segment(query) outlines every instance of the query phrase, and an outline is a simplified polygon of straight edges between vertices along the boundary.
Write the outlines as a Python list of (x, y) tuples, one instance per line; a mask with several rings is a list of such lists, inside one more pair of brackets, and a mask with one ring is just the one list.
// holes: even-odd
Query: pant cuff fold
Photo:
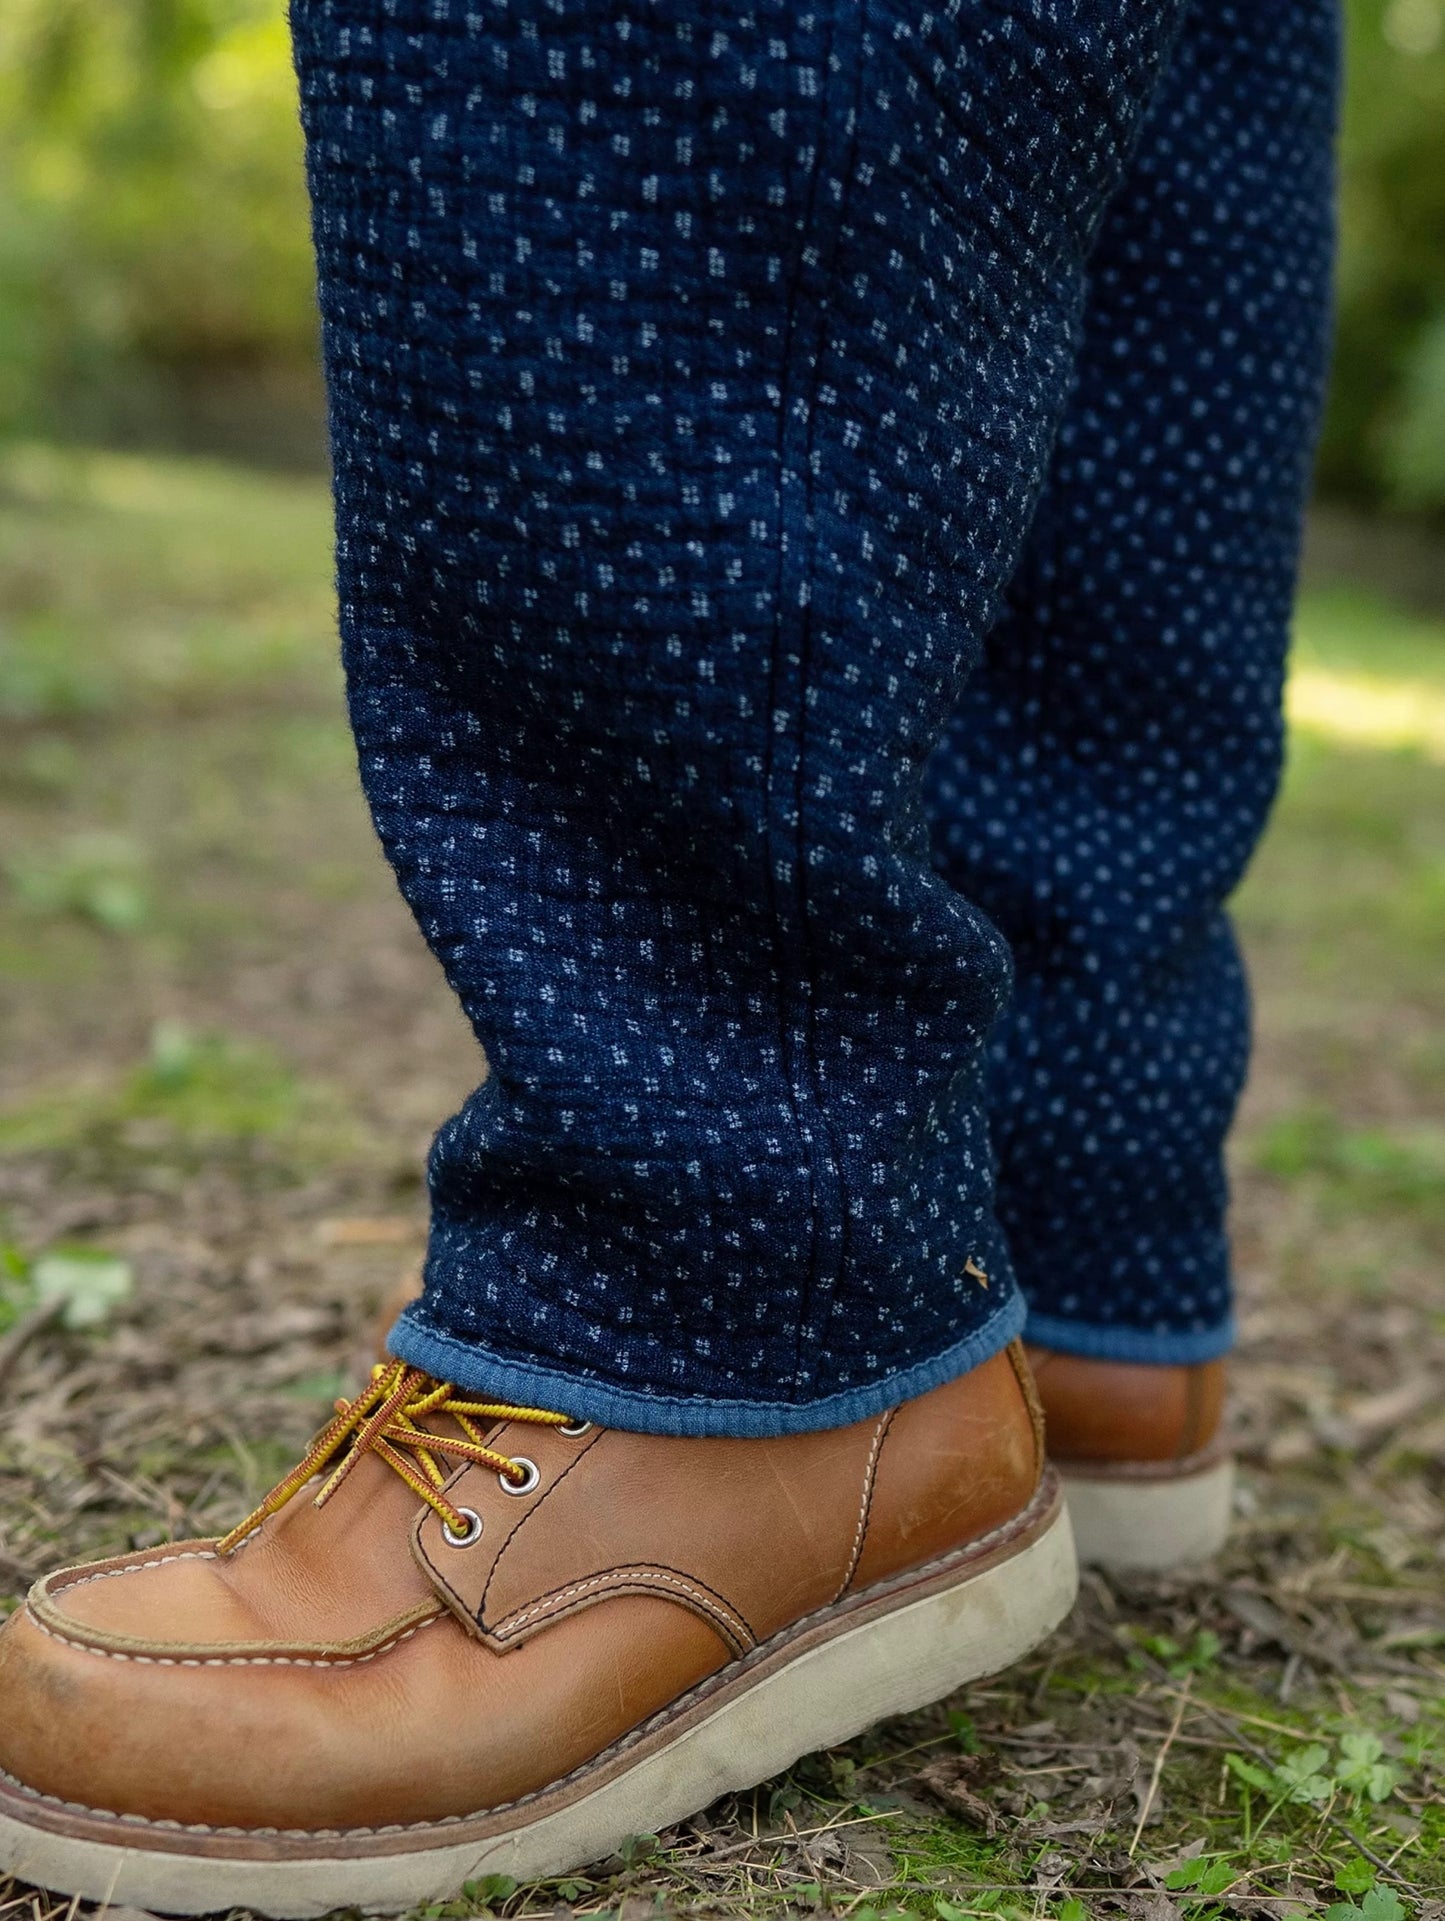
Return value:
[(522, 1406), (540, 1407), (622, 1430), (676, 1436), (768, 1437), (845, 1426), (876, 1415), (964, 1373), (998, 1353), (1024, 1329), (1025, 1305), (1012, 1289), (993, 1316), (964, 1339), (940, 1353), (867, 1383), (809, 1401), (778, 1401), (670, 1396), (646, 1389), (621, 1387), (589, 1375), (504, 1357), (475, 1342), (464, 1341), (428, 1325), (408, 1310), (394, 1326), (388, 1343), (394, 1356), (476, 1394)]
[(1024, 1336), (1029, 1343), (1089, 1358), (1161, 1365), (1189, 1365), (1213, 1360), (1227, 1354), (1236, 1343), (1236, 1327), (1232, 1318), (1210, 1329), (1175, 1332), (1163, 1332), (1085, 1323), (1053, 1316), (1029, 1313)]

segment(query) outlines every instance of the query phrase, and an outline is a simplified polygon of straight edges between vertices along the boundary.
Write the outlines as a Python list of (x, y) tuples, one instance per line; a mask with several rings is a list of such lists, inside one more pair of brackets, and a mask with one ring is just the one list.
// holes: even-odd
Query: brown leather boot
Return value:
[[(1234, 1464), (1219, 1436), (1226, 1387), (1222, 1360), (1193, 1366), (1160, 1366), (1102, 1361), (1033, 1346), (1027, 1348), (1045, 1414), (1048, 1452), (1064, 1479), (1080, 1562), (1112, 1567), (1159, 1571), (1212, 1556), (1226, 1538), (1233, 1500)], [(373, 1323), (366, 1358), (387, 1357), (387, 1336), (400, 1315), (421, 1293), (420, 1273), (412, 1269), (398, 1281)]]
[(1031, 1346), (1028, 1351), (1044, 1411), (1048, 1454), (1063, 1479), (1081, 1561), (1122, 1568), (1161, 1570), (1213, 1555), (1226, 1539), (1232, 1506), (1234, 1465), (1220, 1431), (1225, 1396), (1225, 1362), (1170, 1366), (1106, 1361)]
[(549, 1876), (608, 1855), (631, 1833), (657, 1830), (893, 1713), (914, 1709), (1019, 1658), (1062, 1619), (1075, 1593), (1074, 1551), (1018, 1344), (965, 1376), (856, 1426), (777, 1439), (667, 1439), (599, 1428), (545, 1412), (480, 1403), (397, 1362), (380, 1368), (294, 1473), (232, 1537), (166, 1546), (45, 1578), (0, 1635), (0, 1871), (70, 1894), (179, 1915), (242, 1908), (287, 1917), (428, 1903), (480, 1875)]
[[(1225, 1391), (1224, 1361), (1188, 1366), (1163, 1366), (1103, 1361), (1029, 1345), (1027, 1349), (1045, 1415), (1048, 1452), (1064, 1481), (1080, 1562), (1112, 1567), (1160, 1571), (1212, 1556), (1226, 1538), (1233, 1502), (1234, 1466), (1219, 1434)], [(373, 1324), (366, 1359), (387, 1357), (387, 1338), (398, 1317), (421, 1293), (420, 1273), (412, 1269), (397, 1282)]]

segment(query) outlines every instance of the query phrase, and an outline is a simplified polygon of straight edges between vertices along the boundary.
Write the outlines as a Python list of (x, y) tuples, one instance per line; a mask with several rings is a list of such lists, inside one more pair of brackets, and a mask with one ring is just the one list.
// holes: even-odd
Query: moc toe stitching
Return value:
[(318, 1653), (314, 1655), (195, 1651), (178, 1651), (174, 1654), (148, 1653), (83, 1640), (61, 1630), (31, 1609), (29, 1619), (45, 1636), (81, 1653), (106, 1659), (150, 1666), (194, 1668), (215, 1667), (291, 1667), (331, 1669), (365, 1665), (407, 1642), (424, 1629), (449, 1617), (439, 1608), (362, 1652)]
[(439, 1600), (424, 1601), (388, 1618), (360, 1634), (336, 1641), (270, 1638), (165, 1642), (151, 1635), (136, 1635), (75, 1619), (64, 1606), (64, 1597), (96, 1584), (130, 1576), (139, 1577), (180, 1562), (225, 1563), (214, 1547), (205, 1547), (104, 1568), (90, 1575), (64, 1570), (43, 1578), (32, 1590), (23, 1610), (25, 1617), (49, 1637), (81, 1652), (157, 1665), (283, 1665), (337, 1667), (361, 1663), (394, 1646), (445, 1612)]
[(151, 1560), (107, 1566), (91, 1573), (77, 1568), (61, 1569), (43, 1576), (35, 1584), (31, 1594), (49, 1598), (53, 1592), (68, 1592), (105, 1581), (151, 1570), (181, 1561), (214, 1561), (220, 1558), (214, 1546), (205, 1548), (189, 1548), (177, 1553), (161, 1553)]

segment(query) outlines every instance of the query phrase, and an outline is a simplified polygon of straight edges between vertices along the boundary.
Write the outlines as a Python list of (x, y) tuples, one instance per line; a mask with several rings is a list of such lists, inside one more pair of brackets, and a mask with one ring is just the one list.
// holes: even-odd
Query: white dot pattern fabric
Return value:
[(1204, 1360), (1225, 1351), (1232, 1335), (1222, 1149), (1247, 1064), (1249, 1012), (1244, 976), (1223, 907), (1258, 838), (1279, 779), (1282, 687), (1298, 538), (1326, 358), (1332, 235), (1335, 22), (1328, 7), (1233, 5), (1192, 10), (1126, 181), (1111, 206), (1093, 258), (1076, 386), (1010, 601), (929, 770), (929, 806), (941, 870), (1008, 935), (1018, 972), (1011, 1004), (993, 1039), (990, 1104), (1000, 1177), (997, 1205), (1030, 1306), (1030, 1337), (1071, 1351), (1147, 1361)]
[[(1225, 87), (1176, 3), (1074, 0), (701, 7), (689, 0), (300, 0), (293, 7), (331, 393), (344, 651), (363, 782), (401, 885), (485, 1047), (492, 1072), (434, 1145), (427, 1294), (393, 1335), (397, 1352), (469, 1386), (655, 1432), (771, 1433), (856, 1419), (986, 1358), (1023, 1324), (1007, 1240), (1019, 1238), (1031, 1288), (1054, 1248), (1070, 1257), (1047, 1314), (1094, 1337), (1221, 1340), (1217, 1194), (1117, 1253), (1087, 1244), (1097, 1222), (1078, 1198), (1105, 1159), (1071, 1138), (1079, 1115), (1113, 1139), (1094, 1076), (1174, 1076), (1156, 1108), (1119, 1088), (1133, 1137), (1181, 1153), (1179, 1061), (1200, 1066), (1193, 1147), (1211, 1169), (1239, 1053), (1237, 991), (1216, 908), (1272, 774), (1196, 789), (1208, 751), (1169, 710), (1192, 702), (1225, 754), (1274, 754), (1276, 677), (1320, 331), (1310, 249), (1325, 230), (1330, 46), (1322, 0), (1224, 10), (1253, 49)], [(1266, 164), (1295, 178), (1305, 229), (1240, 272), (1237, 346), (1186, 301), (1151, 334), (1152, 280), (1182, 286), (1242, 235), (1251, 255), (1276, 245), (1248, 225)], [(1125, 817), (1193, 832), (1192, 850), (1130, 843)], [(1211, 368), (1237, 356), (1247, 413), (1236, 421)], [(1101, 692), (1058, 701), (1038, 683), (1099, 669)], [(1018, 945), (1024, 992), (989, 1059), (1012, 971), (1006, 935)], [(1150, 956), (1190, 952), (1172, 1002)], [(996, 1207), (989, 1108), (1002, 1144), (1006, 1234)], [(1283, 306), (1300, 298), (1303, 333), (1273, 347)], [(1153, 691), (1128, 718), (1114, 705), (1134, 674)], [(1252, 142), (1286, 103), (1274, 159)], [(1034, 770), (1057, 739), (1062, 761), (1051, 787)], [(1158, 432), (1113, 445), (1142, 410)], [(1189, 1243), (1199, 1279), (1162, 1257)]]

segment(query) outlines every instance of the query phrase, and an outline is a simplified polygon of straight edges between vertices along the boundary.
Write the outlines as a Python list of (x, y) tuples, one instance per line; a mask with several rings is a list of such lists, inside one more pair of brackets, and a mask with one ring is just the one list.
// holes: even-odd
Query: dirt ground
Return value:
[[(15, 449), (0, 460), (0, 1608), (50, 1566), (229, 1524), (290, 1462), (355, 1371), (363, 1329), (423, 1236), (422, 1158), (430, 1132), (480, 1072), (479, 1057), (376, 852), (355, 784), (332, 653), (326, 499), (317, 484), (209, 466)], [(1299, 725), (1286, 798), (1239, 908), (1258, 997), (1259, 1057), (1234, 1151), (1242, 1340), (1233, 1389), (1243, 1475), (1236, 1529), (1218, 1564), (1166, 1579), (1087, 1579), (1072, 1621), (1017, 1672), (874, 1734), (561, 1885), (477, 1887), (446, 1913), (921, 1915), (1197, 1917), (1335, 1911), (1329, 1921), (1445, 1921), (1445, 622), (1334, 584), (1307, 598), (1294, 698)], [(36, 1314), (45, 1279), (103, 1264), (121, 1296), (78, 1330)], [(0, 1880), (0, 1918), (69, 1910)]]

